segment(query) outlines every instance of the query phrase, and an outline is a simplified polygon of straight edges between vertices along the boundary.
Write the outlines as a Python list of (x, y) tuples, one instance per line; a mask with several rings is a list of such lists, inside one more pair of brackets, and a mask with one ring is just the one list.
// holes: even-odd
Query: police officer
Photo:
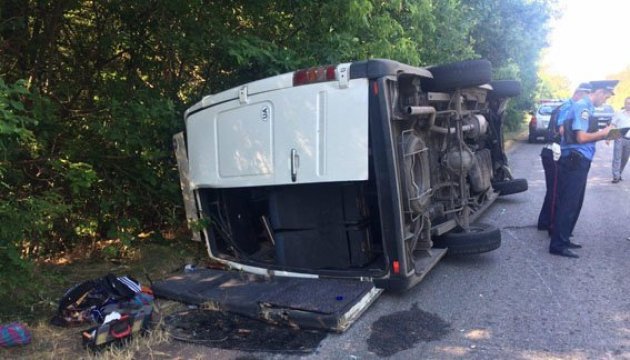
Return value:
[(570, 237), (573, 226), (579, 215), (585, 192), (588, 173), (595, 153), (596, 142), (607, 138), (611, 125), (599, 130), (597, 122), (592, 116), (595, 107), (600, 106), (614, 94), (613, 90), (618, 82), (617, 80), (591, 82), (592, 92), (587, 96), (573, 104), (563, 123), (561, 131), (563, 133), (561, 147), (561, 156), (558, 162), (558, 187), (556, 213), (549, 249), (551, 254), (572, 258), (580, 257), (570, 250)]
[(547, 140), (551, 142), (543, 148), (540, 155), (545, 175), (546, 185), (546, 192), (543, 204), (538, 219), (538, 230), (547, 230), (551, 236), (553, 225), (553, 220), (555, 213), (554, 208), (557, 189), (557, 161), (560, 155), (560, 126), (561, 126), (574, 103), (583, 98), (591, 92), (591, 83), (581, 83), (575, 90), (572, 97), (552, 111), (548, 128)]

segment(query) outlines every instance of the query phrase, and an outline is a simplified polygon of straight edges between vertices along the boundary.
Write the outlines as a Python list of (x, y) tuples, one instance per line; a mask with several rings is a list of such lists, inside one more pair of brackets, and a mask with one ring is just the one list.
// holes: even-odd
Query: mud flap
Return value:
[(179, 301), (207, 308), (235, 313), (275, 324), (282, 324), (302, 328), (342, 332), (349, 328), (372, 303), (376, 300), (383, 290), (374, 287), (373, 283), (354, 280), (319, 278), (314, 279), (279, 277), (272, 278), (240, 272), (210, 269), (204, 269), (155, 282), (152, 287), (154, 294), (158, 297)]

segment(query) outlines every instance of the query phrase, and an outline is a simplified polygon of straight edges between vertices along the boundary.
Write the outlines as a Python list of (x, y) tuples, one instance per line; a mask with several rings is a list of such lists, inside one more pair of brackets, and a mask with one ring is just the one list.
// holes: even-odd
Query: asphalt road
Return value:
[(502, 247), (490, 253), (462, 258), (448, 258), (441, 261), (417, 287), (401, 295), (385, 293), (345, 334), (329, 334), (321, 343), (317, 352), (303, 356), (289, 356), (285, 354), (247, 353), (209, 348), (184, 351), (190, 357), (237, 359), (374, 359), (386, 357), (399, 359), (630, 359), (630, 240), (630, 172), (626, 180), (616, 184), (611, 184), (610, 163), (613, 147), (600, 143), (590, 173), (586, 197), (573, 241), (584, 245), (583, 249), (576, 250), (582, 257), (573, 260), (548, 254), (548, 234), (536, 229), (537, 216), (545, 193), (544, 177), (539, 155), (542, 144), (515, 143), (510, 152), (511, 167), (515, 176), (528, 178), (530, 191), (500, 198), (480, 220), (502, 228)]

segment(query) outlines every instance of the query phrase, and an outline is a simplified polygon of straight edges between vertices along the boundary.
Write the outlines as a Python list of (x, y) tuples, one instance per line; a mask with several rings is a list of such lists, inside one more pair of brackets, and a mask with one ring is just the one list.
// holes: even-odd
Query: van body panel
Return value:
[(365, 105), (368, 97), (368, 81), (363, 78), (349, 81), (349, 87), (341, 89), (337, 82), (325, 82), (249, 95), (246, 103), (236, 100), (227, 101), (190, 114), (186, 119), (186, 126), (191, 188), (211, 187), (215, 188), (242, 187), (340, 181), (359, 181), (368, 179), (368, 109)]

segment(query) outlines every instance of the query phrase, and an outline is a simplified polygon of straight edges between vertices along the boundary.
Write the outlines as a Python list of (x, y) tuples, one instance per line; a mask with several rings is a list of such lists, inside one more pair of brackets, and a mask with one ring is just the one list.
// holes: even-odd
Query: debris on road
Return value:
[(294, 353), (309, 353), (315, 351), (321, 342), (327, 335), (326, 331), (298, 329), (283, 326), (275, 326), (258, 320), (252, 319), (232, 313), (219, 311), (200, 310), (184, 310), (165, 317), (164, 321), (166, 330), (173, 339), (177, 340), (215, 348), (249, 351), (256, 351)]

